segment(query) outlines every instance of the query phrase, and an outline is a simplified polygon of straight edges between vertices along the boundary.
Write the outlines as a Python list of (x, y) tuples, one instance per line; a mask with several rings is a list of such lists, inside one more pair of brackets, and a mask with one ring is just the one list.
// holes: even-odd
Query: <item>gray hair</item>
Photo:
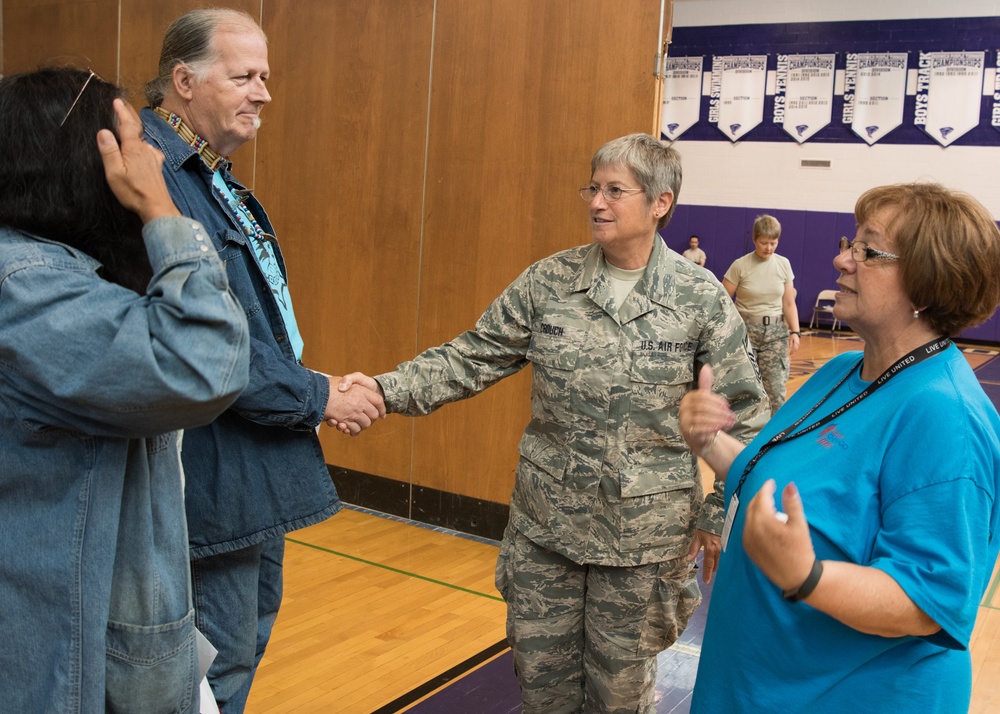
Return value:
[(198, 82), (204, 81), (210, 68), (219, 57), (213, 40), (216, 33), (224, 29), (238, 31), (252, 30), (258, 32), (267, 39), (258, 23), (246, 12), (225, 8), (206, 8), (191, 11), (181, 16), (170, 25), (164, 37), (158, 67), (158, 76), (145, 85), (145, 96), (150, 107), (159, 107), (172, 83), (173, 69), (179, 65), (187, 66), (194, 74)]
[(614, 166), (620, 166), (629, 170), (634, 176), (643, 190), (648, 204), (656, 200), (661, 193), (668, 192), (674, 196), (668, 212), (658, 221), (658, 230), (667, 225), (676, 207), (682, 179), (681, 157), (677, 151), (667, 144), (648, 134), (635, 133), (612, 140), (602, 146), (595, 154), (591, 163), (592, 175), (599, 169)]

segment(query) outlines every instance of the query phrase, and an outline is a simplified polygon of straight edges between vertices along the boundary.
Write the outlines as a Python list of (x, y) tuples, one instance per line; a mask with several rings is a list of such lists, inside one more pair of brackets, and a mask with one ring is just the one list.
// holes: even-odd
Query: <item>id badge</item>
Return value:
[(726, 551), (727, 546), (731, 531), (739, 505), (739, 500), (738, 495), (734, 493), (730, 501), (729, 507), (727, 510), (724, 525), (721, 536), (722, 552)]

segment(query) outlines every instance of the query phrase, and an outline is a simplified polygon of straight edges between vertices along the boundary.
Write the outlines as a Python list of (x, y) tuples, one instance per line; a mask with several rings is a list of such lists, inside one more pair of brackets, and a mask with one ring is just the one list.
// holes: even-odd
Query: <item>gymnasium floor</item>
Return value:
[[(247, 714), (326, 713), (502, 714), (520, 712), (519, 697), (504, 636), (504, 605), (492, 582), (498, 544), (350, 506), (334, 518), (290, 535), (286, 540), (285, 600), (249, 699)], [(980, 609), (972, 641), (974, 714), (1000, 711), (1000, 568), (996, 570)], [(657, 714), (688, 712), (711, 587), (702, 585), (704, 600), (679, 642), (658, 657)], [(790, 393), (830, 357), (842, 351), (860, 349), (859, 339), (817, 331), (806, 335), (792, 365), (789, 386)], [(1000, 356), (996, 350), (966, 346), (965, 353), (990, 397), (1000, 406)]]

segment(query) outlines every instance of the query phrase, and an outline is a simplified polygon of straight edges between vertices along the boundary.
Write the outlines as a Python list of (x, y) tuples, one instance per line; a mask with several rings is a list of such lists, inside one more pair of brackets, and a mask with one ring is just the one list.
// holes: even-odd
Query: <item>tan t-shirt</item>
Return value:
[(794, 277), (790, 263), (785, 257), (774, 253), (768, 260), (761, 259), (753, 252), (736, 260), (727, 271), (724, 278), (736, 286), (735, 297), (736, 307), (740, 313), (755, 316), (774, 316), (782, 314), (782, 300), (786, 284), (793, 282)]

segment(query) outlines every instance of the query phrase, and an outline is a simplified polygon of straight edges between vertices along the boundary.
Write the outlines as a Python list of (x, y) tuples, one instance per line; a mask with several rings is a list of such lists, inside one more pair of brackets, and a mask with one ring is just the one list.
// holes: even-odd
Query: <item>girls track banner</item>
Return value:
[(1000, 132), (1000, 50), (995, 52), (995, 58), (996, 72), (994, 82), (994, 86), (993, 101), (991, 115), (991, 125)]

